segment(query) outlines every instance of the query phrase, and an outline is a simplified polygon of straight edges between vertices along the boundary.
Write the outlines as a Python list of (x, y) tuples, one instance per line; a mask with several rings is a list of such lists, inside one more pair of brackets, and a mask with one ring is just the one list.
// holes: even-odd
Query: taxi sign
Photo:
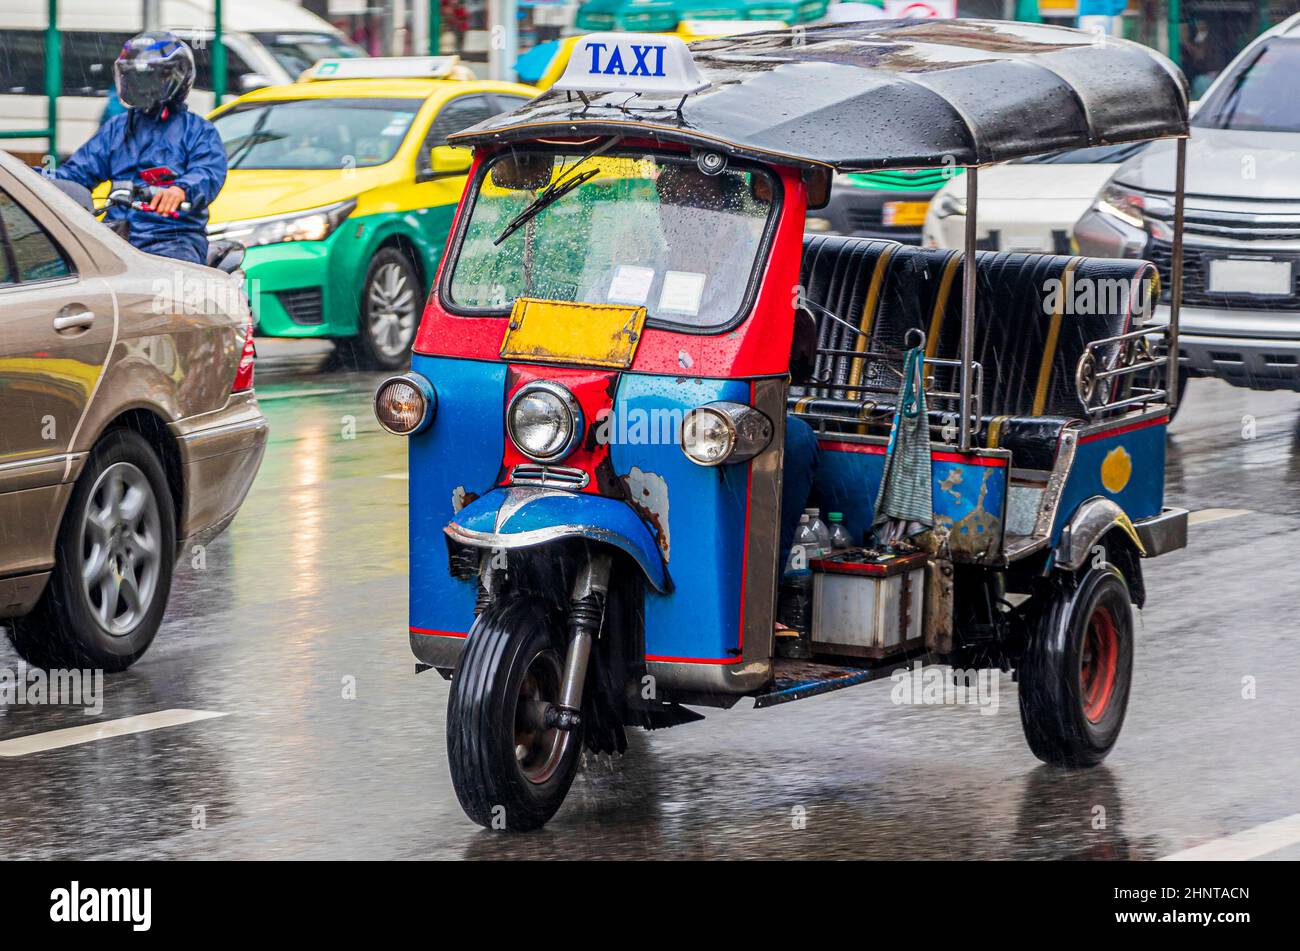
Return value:
[(309, 81), (355, 79), (444, 78), (449, 76), (459, 63), (459, 56), (408, 56), (404, 57), (361, 57), (320, 60), (301, 77)]
[(684, 96), (706, 88), (708, 84), (699, 71), (684, 41), (677, 36), (643, 33), (595, 33), (582, 38), (575, 46), (562, 76), (554, 85), (553, 89), (583, 92), (627, 92)]

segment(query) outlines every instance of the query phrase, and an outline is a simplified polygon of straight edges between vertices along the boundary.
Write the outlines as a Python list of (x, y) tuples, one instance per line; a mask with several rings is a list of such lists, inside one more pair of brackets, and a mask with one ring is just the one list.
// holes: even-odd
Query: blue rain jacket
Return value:
[(174, 218), (114, 206), (106, 213), (106, 222), (127, 220), (129, 241), (141, 250), (204, 264), (206, 259), (208, 208), (225, 182), (227, 167), (225, 151), (213, 124), (183, 107), (168, 110), (165, 120), (132, 110), (109, 119), (54, 175), (92, 189), (105, 181), (130, 180), (143, 185), (142, 171), (157, 167), (168, 167), (176, 176), (173, 184), (183, 189), (192, 209)]

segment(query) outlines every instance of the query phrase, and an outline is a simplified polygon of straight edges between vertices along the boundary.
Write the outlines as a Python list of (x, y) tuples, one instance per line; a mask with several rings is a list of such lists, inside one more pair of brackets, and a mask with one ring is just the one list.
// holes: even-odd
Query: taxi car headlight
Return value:
[(772, 423), (766, 415), (750, 406), (732, 402), (715, 402), (691, 410), (683, 420), (681, 445), (684, 453), (692, 462), (702, 466), (711, 466), (748, 461), (761, 452), (769, 445), (773, 432)]
[(209, 238), (236, 241), (248, 247), (295, 241), (317, 241), (326, 239), (355, 209), (357, 202), (355, 198), (322, 207), (281, 215), (235, 221), (213, 226), (208, 229)]
[(545, 463), (556, 461), (568, 455), (575, 447), (583, 431), (583, 418), (580, 406), (571, 392), (561, 385), (545, 381), (526, 384), (511, 399), (507, 412), (507, 431), (512, 441), (522, 454), (537, 462)]
[(376, 390), (374, 406), (375, 415), (382, 427), (389, 432), (398, 435), (412, 435), (426, 428), (432, 420), (436, 412), (437, 403), (436, 392), (428, 380), (416, 373), (407, 373), (384, 380)]

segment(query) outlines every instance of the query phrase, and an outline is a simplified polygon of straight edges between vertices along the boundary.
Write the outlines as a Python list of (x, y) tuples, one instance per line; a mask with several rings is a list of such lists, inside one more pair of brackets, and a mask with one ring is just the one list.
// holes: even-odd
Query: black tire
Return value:
[(358, 332), (356, 337), (339, 341), (338, 354), (344, 365), (364, 369), (401, 370), (409, 361), (411, 348), (422, 313), (425, 296), (415, 264), (403, 253), (392, 246), (380, 249), (371, 260), (362, 286), (358, 314)]
[[(92, 452), (72, 492), (56, 540), (55, 567), (40, 601), (31, 613), (10, 623), (10, 641), (28, 663), (45, 668), (95, 667), (110, 672), (124, 670), (141, 657), (153, 641), (166, 608), (176, 556), (176, 526), (174, 505), (163, 466), (145, 439), (133, 431), (117, 430), (107, 433)], [(116, 477), (124, 487), (120, 506), (103, 506)], [(103, 564), (103, 570), (91, 574), (103, 584), (82, 580), (88, 566)], [(100, 517), (91, 519), (92, 500)], [(136, 591), (134, 608), (127, 590)], [(95, 527), (112, 521), (111, 530)], [(139, 505), (139, 519), (129, 518)], [(111, 605), (105, 588), (112, 588)]]
[(1111, 564), (1085, 569), (1080, 576), (1055, 588), (1031, 623), (1027, 644), (1019, 669), (1019, 704), (1023, 729), (1030, 748), (1039, 759), (1051, 765), (1070, 768), (1089, 767), (1101, 763), (1115, 743), (1123, 725), (1131, 685), (1134, 633), (1130, 592), (1122, 573)]
[(448, 751), (453, 785), (463, 809), (472, 820), (484, 827), (508, 831), (529, 831), (543, 826), (560, 807), (574, 778), (582, 745), (581, 731), (527, 730), (520, 722), (526, 711), (519, 701), (525, 692), (544, 701), (555, 702), (563, 667), (564, 641), (558, 621), (538, 604), (517, 598), (489, 605), (475, 622), (452, 682), (447, 721)]

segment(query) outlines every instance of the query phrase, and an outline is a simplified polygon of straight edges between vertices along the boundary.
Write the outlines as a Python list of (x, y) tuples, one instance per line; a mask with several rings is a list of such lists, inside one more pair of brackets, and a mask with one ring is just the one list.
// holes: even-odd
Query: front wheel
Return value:
[(1131, 682), (1134, 637), (1130, 593), (1122, 573), (1111, 564), (1089, 568), (1077, 578), (1053, 590), (1034, 617), (1019, 671), (1019, 703), (1024, 734), (1034, 755), (1048, 764), (1073, 768), (1094, 766), (1102, 761), (1116, 742), (1124, 721)]
[(474, 623), (465, 651), (453, 677), (447, 720), (448, 749), (453, 785), (463, 809), (474, 822), (491, 829), (523, 832), (543, 826), (560, 807), (574, 778), (582, 742), (581, 730), (564, 731), (545, 725), (545, 708), (559, 701), (565, 646), (558, 621), (538, 605), (520, 599), (490, 604)]

